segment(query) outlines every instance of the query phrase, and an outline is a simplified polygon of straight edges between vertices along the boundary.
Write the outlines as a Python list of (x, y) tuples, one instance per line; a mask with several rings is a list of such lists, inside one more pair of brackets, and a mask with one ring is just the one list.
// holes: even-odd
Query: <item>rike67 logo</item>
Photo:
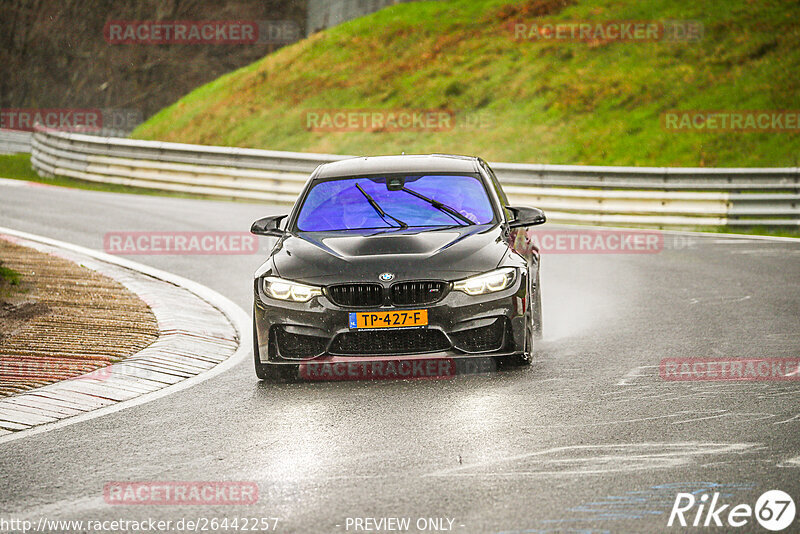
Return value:
[(781, 490), (770, 490), (759, 496), (753, 508), (748, 504), (738, 504), (734, 506), (719, 503), (720, 494), (716, 492), (710, 495), (705, 492), (699, 499), (692, 493), (679, 493), (672, 507), (667, 526), (718, 527), (742, 527), (752, 522), (753, 516), (761, 527), (771, 531), (781, 531), (793, 524), (796, 513), (795, 504), (791, 496)]

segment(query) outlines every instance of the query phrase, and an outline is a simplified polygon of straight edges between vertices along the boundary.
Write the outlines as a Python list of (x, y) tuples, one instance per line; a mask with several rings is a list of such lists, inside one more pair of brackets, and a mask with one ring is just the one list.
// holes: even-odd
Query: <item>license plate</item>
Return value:
[(349, 313), (349, 325), (351, 329), (371, 329), (424, 327), (428, 325), (428, 319), (427, 310), (405, 310), (403, 311), (367, 312), (355, 312)]

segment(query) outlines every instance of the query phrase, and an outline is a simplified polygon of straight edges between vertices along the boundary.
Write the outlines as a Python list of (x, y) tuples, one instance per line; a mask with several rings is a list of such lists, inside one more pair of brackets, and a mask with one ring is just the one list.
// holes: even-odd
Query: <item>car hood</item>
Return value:
[(499, 224), (481, 225), (449, 227), (435, 230), (414, 228), (403, 230), (347, 232), (305, 232), (288, 235), (278, 241), (268, 261), (256, 273), (256, 277), (269, 270), (284, 278), (316, 284), (329, 284), (348, 281), (362, 281), (377, 282), (380, 273), (389, 272), (395, 275), (394, 280), (425, 279), (439, 279), (452, 280), (495, 269), (509, 249), (503, 240)]

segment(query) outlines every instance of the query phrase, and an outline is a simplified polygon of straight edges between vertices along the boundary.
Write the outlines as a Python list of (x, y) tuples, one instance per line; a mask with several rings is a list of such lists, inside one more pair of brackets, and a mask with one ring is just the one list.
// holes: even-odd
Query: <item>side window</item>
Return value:
[(513, 219), (513, 214), (504, 207), (510, 205), (507, 197), (500, 184), (498, 179), (493, 171), (483, 159), (479, 159), (480, 164), (485, 171), (489, 176), (498, 198), (503, 206), (506, 219), (509, 220)]

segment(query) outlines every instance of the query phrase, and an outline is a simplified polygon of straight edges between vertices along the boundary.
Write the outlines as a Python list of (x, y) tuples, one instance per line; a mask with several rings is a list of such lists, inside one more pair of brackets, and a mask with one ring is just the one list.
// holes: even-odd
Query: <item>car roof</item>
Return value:
[(478, 158), (469, 156), (434, 154), (426, 155), (408, 155), (357, 157), (324, 164), (319, 166), (312, 177), (318, 178), (397, 173), (417, 173), (448, 172), (469, 173), (476, 172), (478, 168)]

